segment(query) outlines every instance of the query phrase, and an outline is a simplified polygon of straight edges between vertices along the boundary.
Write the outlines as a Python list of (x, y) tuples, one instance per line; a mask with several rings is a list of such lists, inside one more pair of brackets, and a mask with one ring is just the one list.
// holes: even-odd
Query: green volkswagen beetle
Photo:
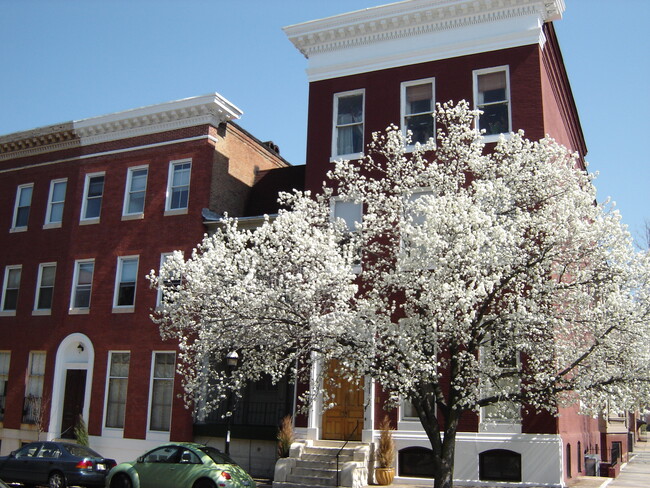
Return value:
[(245, 471), (226, 455), (213, 447), (192, 443), (166, 443), (146, 453), (135, 461), (122, 463), (112, 469), (106, 481), (106, 488), (256, 488), (256, 483)]

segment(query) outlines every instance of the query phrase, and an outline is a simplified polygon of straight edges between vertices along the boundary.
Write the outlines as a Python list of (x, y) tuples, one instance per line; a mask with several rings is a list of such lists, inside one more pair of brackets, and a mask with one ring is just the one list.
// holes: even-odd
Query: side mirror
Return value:
[(16, 454), (16, 451), (12, 451), (9, 456), (11, 458), (15, 458)]
[(136, 463), (142, 463), (144, 460), (144, 456), (140, 456), (142, 457), (138, 457), (136, 461), (138, 462)]

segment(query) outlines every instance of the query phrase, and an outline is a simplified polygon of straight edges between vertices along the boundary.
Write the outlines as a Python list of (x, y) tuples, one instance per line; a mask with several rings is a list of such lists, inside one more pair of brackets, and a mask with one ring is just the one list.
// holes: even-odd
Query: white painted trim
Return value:
[(308, 81), (315, 81), (466, 55), (534, 44), (544, 45), (545, 40), (542, 27), (545, 22), (560, 19), (565, 9), (564, 0), (520, 0), (507, 2), (488, 0), (410, 0), (285, 27), (284, 31), (294, 45), (308, 60)]
[[(10, 271), (18, 269), (20, 273), (18, 288), (18, 295), (17, 299), (21, 298), (20, 297), (20, 284), (22, 281), (22, 265), (9, 265), (5, 266), (3, 282), (2, 289), (2, 295), (0, 301), (0, 311), (2, 314), (1, 316), (15, 316), (17, 310), (4, 310), (5, 306), (5, 302), (8, 280)], [(16, 308), (18, 305), (18, 300), (17, 302)]]
[[(192, 168), (192, 158), (185, 158), (187, 159), (174, 160), (169, 162), (167, 184), (165, 202), (165, 215), (186, 214), (189, 207), (191, 184)], [(189, 171), (188, 190), (187, 205), (182, 207), (172, 208), (171, 207), (172, 189), (172, 185), (174, 173), (174, 168), (179, 165), (187, 164), (188, 162), (190, 166)]]
[[(512, 116), (512, 102), (510, 76), (509, 69), (509, 65), (502, 65), (500, 66), (473, 70), (473, 106), (474, 110), (478, 110), (478, 101), (479, 97), (478, 88), (478, 77), (482, 75), (499, 72), (505, 72), (507, 105), (508, 111), (508, 129), (506, 132), (498, 134), (483, 135), (482, 138), (484, 143), (497, 142), (501, 136), (507, 137), (513, 131)], [(480, 128), (478, 117), (475, 121), (476, 126)]]
[[(66, 375), (67, 369), (86, 370), (86, 382), (82, 417), (87, 424), (88, 422), (92, 388), (95, 353), (92, 341), (84, 333), (72, 333), (61, 341), (56, 354), (50, 413), (49, 430), (47, 437), (48, 441), (60, 437), (61, 431)], [(83, 344), (84, 351), (75, 351), (78, 344)]]
[[(72, 282), (70, 299), (69, 310), (69, 314), (85, 314), (89, 312), (90, 306), (92, 302), (92, 290), (94, 278), (94, 269), (95, 261), (94, 257), (89, 259), (83, 259), (75, 260), (73, 278)], [(86, 263), (93, 263), (93, 274), (90, 285), (89, 307), (74, 307), (75, 303), (74, 301), (76, 288), (78, 284), (79, 273), (79, 269), (80, 265)]]
[[(346, 159), (353, 160), (363, 158), (363, 148), (365, 148), (365, 109), (366, 101), (365, 88), (364, 88), (343, 92), (335, 93), (333, 99), (332, 135), (331, 146), (331, 161)], [(338, 117), (339, 99), (357, 95), (362, 95), (362, 120), (360, 124), (362, 129), (362, 152), (357, 153), (339, 154), (337, 152), (338, 144), (338, 128), (337, 121)], [(358, 123), (349, 125), (359, 125)]]
[[(132, 312), (135, 306), (136, 294), (137, 291), (139, 262), (139, 255), (127, 255), (125, 256), (118, 256), (117, 259), (116, 271), (114, 285), (113, 308), (113, 314), (120, 311), (127, 312)], [(124, 261), (128, 260), (136, 260), (136, 276), (134, 286), (134, 294), (133, 303), (128, 305), (118, 305), (119, 286), (121, 283)]]
[[(83, 193), (80, 217), (80, 223), (98, 223), (101, 217), (101, 210), (102, 210), (106, 181), (106, 176), (104, 171), (100, 171), (102, 172), (88, 173), (85, 176), (84, 189)], [(85, 217), (86, 212), (87, 208), (89, 187), (91, 178), (100, 177), (101, 175), (104, 179), (102, 186), (101, 204), (99, 210), (99, 215), (96, 217)]]
[[(146, 204), (146, 196), (149, 172), (148, 172), (149, 164), (145, 164), (143, 165), (134, 166), (128, 168), (123, 202), (122, 220), (131, 219), (143, 218), (144, 212), (144, 208)], [(128, 212), (128, 208), (130, 201), (133, 174), (135, 171), (146, 170), (147, 170), (145, 181), (144, 194), (143, 208), (141, 212)]]
[[(428, 83), (431, 84), (432, 91), (431, 106), (431, 117), (433, 126), (432, 135), (433, 140), (435, 141), (436, 135), (436, 130), (435, 119), (433, 115), (435, 111), (436, 93), (435, 77), (428, 78), (402, 82), (400, 86), (400, 127), (405, 137), (406, 136), (407, 128), (405, 122), (406, 116), (411, 114), (406, 114), (406, 91), (408, 87), (423, 85)], [(411, 144), (405, 148), (412, 151), (415, 148), (415, 144)]]
[(26, 225), (16, 226), (17, 222), (16, 221), (18, 216), (17, 214), (19, 207), (20, 200), (23, 191), (29, 188), (32, 192), (29, 199), (29, 205), (28, 220), (29, 222), (29, 216), (31, 213), (31, 208), (33, 196), (34, 183), (28, 183), (26, 184), (22, 184), (17, 187), (14, 206), (11, 229), (10, 228), (11, 232), (18, 232), (27, 230), (28, 227), (28, 221)]
[[(67, 193), (67, 178), (61, 178), (59, 179), (55, 179), (50, 181), (50, 185), (45, 220), (43, 228), (58, 228), (62, 226), (62, 221), (51, 222), (51, 215), (52, 207), (54, 203), (62, 203), (65, 209), (65, 193)], [(60, 183), (65, 183), (65, 187), (64, 198), (62, 202), (53, 202), (54, 192), (54, 186)], [(62, 213), (61, 219), (63, 219), (63, 215)]]
[(34, 305), (32, 315), (47, 315), (51, 314), (51, 310), (53, 303), (51, 304), (50, 308), (44, 309), (38, 308), (38, 303), (40, 296), (42, 277), (44, 267), (54, 266), (55, 270), (55, 278), (52, 286), (53, 291), (56, 283), (56, 278), (57, 262), (47, 262), (39, 264), (38, 272), (37, 281), (34, 298)]

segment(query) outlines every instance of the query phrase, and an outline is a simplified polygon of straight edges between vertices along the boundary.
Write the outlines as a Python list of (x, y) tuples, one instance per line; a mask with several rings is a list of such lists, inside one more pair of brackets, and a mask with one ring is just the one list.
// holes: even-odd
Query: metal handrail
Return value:
[(351, 438), (355, 433), (359, 425), (359, 420), (357, 420), (356, 423), (355, 427), (351, 433), (348, 436), (340, 450), (337, 452), (336, 459), (336, 486), (338, 487), (340, 486), (339, 481), (340, 474), (339, 467), (339, 459), (340, 455), (343, 450), (347, 445), (349, 442)]

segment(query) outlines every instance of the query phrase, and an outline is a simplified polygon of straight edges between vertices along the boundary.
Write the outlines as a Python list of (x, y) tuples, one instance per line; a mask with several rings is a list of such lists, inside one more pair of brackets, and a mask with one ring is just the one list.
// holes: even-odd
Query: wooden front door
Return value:
[[(322, 438), (325, 440), (347, 440), (360, 441), (363, 428), (364, 412), (364, 383), (362, 378), (358, 383), (351, 383), (343, 379), (339, 378), (336, 386), (329, 385), (327, 389), (333, 402), (336, 402), (336, 406), (328, 410), (323, 414), (322, 423)], [(328, 375), (331, 377), (334, 373), (335, 363), (330, 365)]]
[(66, 375), (66, 379), (63, 408), (61, 430), (61, 438), (74, 439), (74, 428), (78, 419), (82, 414), (83, 410), (86, 384), (86, 370), (67, 370)]

